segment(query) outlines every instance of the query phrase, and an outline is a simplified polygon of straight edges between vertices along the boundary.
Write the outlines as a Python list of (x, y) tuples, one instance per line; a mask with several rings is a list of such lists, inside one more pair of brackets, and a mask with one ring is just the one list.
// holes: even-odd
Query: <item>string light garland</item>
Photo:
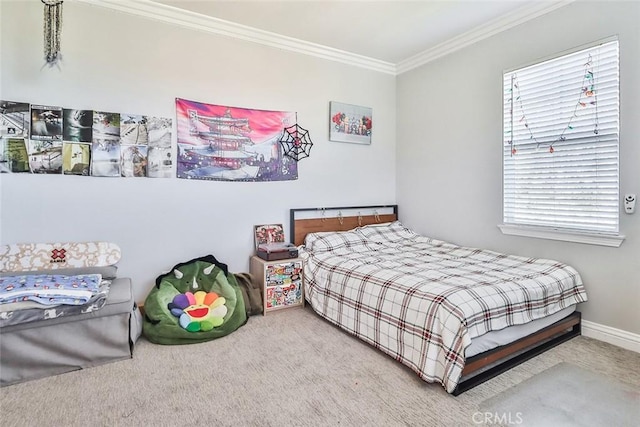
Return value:
[(46, 65), (50, 66), (58, 65), (61, 58), (60, 48), (61, 44), (62, 18), (62, 0), (41, 0), (44, 5), (44, 50)]
[[(598, 136), (599, 130), (597, 92), (595, 88), (595, 78), (593, 70), (593, 61), (590, 53), (584, 66), (584, 70), (580, 93), (576, 102), (572, 115), (559, 135), (554, 140), (549, 143), (549, 152), (554, 154), (554, 143), (566, 140), (565, 133), (570, 130), (575, 129), (572, 125), (574, 119), (578, 117), (578, 112), (579, 108), (585, 108), (592, 104), (595, 107), (594, 112), (594, 128), (593, 133)], [(531, 127), (523, 106), (517, 75), (514, 73), (511, 77), (511, 97), (509, 98), (510, 106), (510, 138), (508, 142), (511, 147), (511, 156), (515, 155), (517, 151), (513, 140), (514, 114), (514, 102), (517, 103), (521, 114), (518, 122), (523, 123), (529, 134), (529, 139), (536, 142), (538, 149), (542, 143), (534, 134)]]

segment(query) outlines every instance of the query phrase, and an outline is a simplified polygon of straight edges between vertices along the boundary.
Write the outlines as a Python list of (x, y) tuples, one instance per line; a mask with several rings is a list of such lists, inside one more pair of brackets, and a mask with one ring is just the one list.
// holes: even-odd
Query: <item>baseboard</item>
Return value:
[(588, 321), (582, 319), (582, 335), (591, 338), (606, 342), (629, 350), (640, 353), (640, 335), (603, 325)]

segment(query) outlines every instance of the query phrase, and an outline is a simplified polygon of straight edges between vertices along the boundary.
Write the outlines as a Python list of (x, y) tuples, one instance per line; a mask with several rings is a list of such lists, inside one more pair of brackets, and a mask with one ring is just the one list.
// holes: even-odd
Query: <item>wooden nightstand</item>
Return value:
[(250, 262), (250, 272), (253, 276), (263, 288), (263, 315), (271, 311), (298, 306), (304, 306), (303, 271), (303, 260), (300, 258), (284, 259), (275, 261), (267, 261), (253, 255)]

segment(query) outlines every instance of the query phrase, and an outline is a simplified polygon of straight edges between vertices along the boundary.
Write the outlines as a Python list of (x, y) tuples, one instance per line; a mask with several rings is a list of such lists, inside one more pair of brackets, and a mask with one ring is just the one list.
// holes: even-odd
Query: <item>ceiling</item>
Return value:
[(344, 1), (328, 0), (321, 1), (225, 0), (154, 0), (156, 3), (269, 32), (392, 64), (398, 64), (424, 52), (465, 36), (497, 23), (544, 8), (548, 9), (549, 5), (568, 2), (519, 0), (444, 0)]

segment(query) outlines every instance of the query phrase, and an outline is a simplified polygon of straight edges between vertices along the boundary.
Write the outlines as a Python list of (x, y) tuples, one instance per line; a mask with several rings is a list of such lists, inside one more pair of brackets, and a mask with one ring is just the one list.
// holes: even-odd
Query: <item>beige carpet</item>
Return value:
[(476, 425), (483, 402), (553, 366), (565, 362), (627, 384), (636, 389), (640, 388), (640, 355), (597, 341), (581, 337), (569, 341), (457, 397), (449, 396), (441, 386), (423, 382), (412, 372), (383, 354), (325, 322), (308, 309), (294, 308), (251, 318), (247, 324), (229, 336), (207, 343), (184, 346), (158, 346), (141, 339), (138, 343), (133, 359), (7, 387), (1, 389), (0, 425), (5, 426), (197, 426), (471, 426)]
[(511, 417), (513, 422), (520, 420), (529, 427), (599, 427), (603, 426), (636, 427), (640, 424), (640, 388), (615, 380), (603, 375), (576, 366), (570, 363), (562, 362), (481, 403), (481, 413), (500, 414), (493, 417)]

